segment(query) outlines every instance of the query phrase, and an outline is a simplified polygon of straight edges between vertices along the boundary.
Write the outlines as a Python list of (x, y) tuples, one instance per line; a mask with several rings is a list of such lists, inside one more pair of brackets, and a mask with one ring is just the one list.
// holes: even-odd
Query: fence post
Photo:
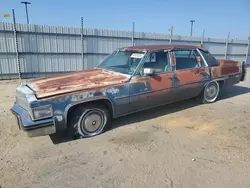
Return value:
[(13, 26), (14, 30), (13, 28), (14, 34), (15, 43), (16, 55), (17, 63), (18, 77), (20, 81), (21, 79), (21, 70), (20, 66), (19, 51), (18, 44), (17, 35), (16, 24), (15, 13), (14, 9), (12, 9), (13, 19)]
[(171, 26), (170, 33), (169, 45), (170, 44), (172, 44), (172, 40), (173, 32), (173, 26)]
[(134, 40), (135, 26), (135, 22), (133, 22), (132, 31), (132, 46), (134, 46)]
[(81, 54), (82, 59), (83, 69), (86, 70), (87, 69), (87, 65), (85, 64), (84, 57), (84, 34), (83, 21), (83, 17), (81, 17), (81, 49), (82, 47)]
[(249, 50), (250, 42), (250, 36), (248, 38), (247, 49), (246, 56), (246, 60), (245, 62), (247, 65), (248, 61), (247, 63), (248, 59)]
[(230, 35), (230, 31), (228, 34), (228, 36), (226, 41), (225, 52), (225, 59), (227, 59), (227, 58), (228, 44)]
[(205, 29), (204, 27), (203, 31), (201, 43), (201, 46), (203, 46), (205, 34)]

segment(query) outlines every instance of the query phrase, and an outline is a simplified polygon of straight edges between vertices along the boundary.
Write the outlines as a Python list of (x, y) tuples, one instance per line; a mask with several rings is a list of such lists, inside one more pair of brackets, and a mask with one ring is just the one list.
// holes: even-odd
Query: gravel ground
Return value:
[(19, 131), (14, 117), (9, 110), (14, 101), (14, 92), (18, 81), (0, 81), (0, 188), (6, 188), (10, 187), (31, 188), (51, 187), (55, 188), (68, 187), (79, 188), (104, 187), (111, 188), (115, 187), (154, 188), (166, 187), (173, 188), (209, 188), (213, 187), (238, 188), (250, 187), (250, 119), (249, 115), (250, 105), (250, 75), (246, 81), (233, 87), (215, 103), (207, 105), (200, 105), (193, 99), (149, 110), (115, 120), (112, 130), (93, 138), (73, 140), (47, 136), (34, 138), (28, 138), (23, 131)]

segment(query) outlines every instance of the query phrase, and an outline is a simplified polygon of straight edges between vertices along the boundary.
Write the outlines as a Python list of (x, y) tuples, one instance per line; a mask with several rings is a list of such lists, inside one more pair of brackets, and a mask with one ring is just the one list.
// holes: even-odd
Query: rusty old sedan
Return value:
[(48, 78), (40, 78), (29, 81), (18, 86), (16, 90), (16, 100), (11, 110), (16, 117), (19, 127), (23, 130), (27, 132), (28, 136), (37, 136), (53, 134), (62, 131), (67, 131), (78, 137), (89, 137), (97, 135), (105, 131), (110, 127), (112, 118), (114, 118), (157, 106), (195, 97), (199, 97), (203, 103), (213, 103), (217, 98), (221, 89), (238, 83), (244, 80), (246, 71), (244, 62), (228, 60), (216, 60), (205, 48), (194, 46), (166, 45), (150, 45), (148, 46), (141, 46), (127, 47), (118, 49), (109, 55), (100, 65), (93, 69), (64, 74)]

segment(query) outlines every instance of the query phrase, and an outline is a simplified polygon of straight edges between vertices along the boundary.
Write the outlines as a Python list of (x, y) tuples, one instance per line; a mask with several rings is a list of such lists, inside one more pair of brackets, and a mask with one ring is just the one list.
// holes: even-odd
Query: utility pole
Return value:
[(83, 70), (86, 70), (87, 69), (87, 65), (85, 64), (86, 62), (84, 60), (84, 28), (83, 21), (83, 17), (81, 17), (81, 49), (82, 47), (81, 54), (82, 58)]
[(170, 34), (169, 44), (172, 44), (173, 31), (173, 27), (172, 25), (170, 29), (167, 30), (171, 33)]
[(249, 65), (250, 62), (248, 62), (249, 51), (250, 45), (250, 35), (248, 38), (247, 50), (246, 55), (245, 63)]
[(191, 28), (190, 35), (191, 37), (193, 33), (193, 23), (196, 21), (194, 20), (190, 20), (191, 24)]
[(227, 59), (228, 43), (229, 43), (230, 36), (230, 32), (229, 32), (227, 37), (225, 47), (225, 51), (224, 58)]
[(28, 11), (27, 5), (30, 4), (31, 4), (31, 3), (27, 1), (24, 1), (20, 3), (23, 3), (25, 6), (26, 14), (27, 24), (29, 24), (29, 20)]
[(205, 29), (204, 27), (202, 35), (201, 45), (202, 47), (204, 43), (205, 33)]

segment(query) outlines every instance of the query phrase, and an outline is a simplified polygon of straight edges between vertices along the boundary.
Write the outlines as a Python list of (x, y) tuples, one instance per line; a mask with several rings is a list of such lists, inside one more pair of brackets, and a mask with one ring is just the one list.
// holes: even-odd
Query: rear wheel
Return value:
[(101, 134), (102, 133), (106, 130), (110, 124), (111, 117), (110, 116), (109, 110), (103, 105), (97, 104), (88, 104), (76, 108), (73, 111), (70, 115), (71, 116), (69, 122), (69, 128), (71, 132), (75, 138), (83, 138), (90, 137)]
[(201, 99), (202, 103), (211, 103), (215, 102), (218, 97), (219, 93), (220, 87), (217, 81), (213, 81), (209, 83), (208, 83), (205, 87), (201, 96)]

